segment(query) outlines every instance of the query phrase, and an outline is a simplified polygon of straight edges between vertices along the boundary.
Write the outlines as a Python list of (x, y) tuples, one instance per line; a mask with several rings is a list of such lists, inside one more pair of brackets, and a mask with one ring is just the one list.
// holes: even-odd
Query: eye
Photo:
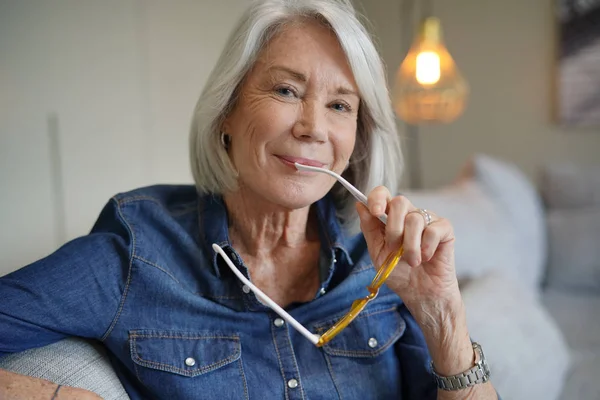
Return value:
[(277, 87), (276, 89), (275, 87), (275, 92), (279, 95), (283, 97), (296, 97), (296, 93), (295, 92), (292, 88), (288, 87)]
[(348, 112), (352, 111), (352, 108), (346, 103), (342, 102), (332, 103), (331, 108), (332, 108), (337, 111), (344, 112)]

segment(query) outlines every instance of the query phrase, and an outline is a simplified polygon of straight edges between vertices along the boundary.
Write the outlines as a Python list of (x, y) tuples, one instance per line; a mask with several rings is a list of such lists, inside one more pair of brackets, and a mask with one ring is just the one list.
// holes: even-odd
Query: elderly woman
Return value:
[[(414, 206), (407, 198), (395, 195), (401, 167), (399, 143), (380, 58), (349, 3), (329, 0), (271, 0), (254, 3), (233, 33), (196, 106), (191, 132), (191, 158), (195, 186), (154, 186), (115, 196), (106, 206), (90, 234), (70, 242), (50, 256), (0, 279), (0, 353), (16, 352), (75, 336), (99, 340), (106, 348), (114, 368), (131, 398), (198, 399), (264, 398), (269, 399), (496, 399), (480, 346), (471, 342), (455, 273), (453, 229), (449, 221)], [(330, 175), (299, 169), (296, 163), (325, 169), (341, 174), (369, 197), (366, 206), (358, 202)], [(371, 290), (370, 302), (347, 327), (335, 325), (357, 299), (366, 296)], [(401, 258), (377, 294), (373, 280), (378, 268), (400, 253)], [(49, 398), (68, 398), (76, 389), (47, 384), (38, 390)], [(340, 328), (328, 341), (306, 340), (306, 331), (321, 334), (333, 326)], [(11, 388), (0, 389), (18, 398), (20, 378), (3, 371), (3, 383), (12, 380)], [(79, 399), (94, 395), (78, 391)]]

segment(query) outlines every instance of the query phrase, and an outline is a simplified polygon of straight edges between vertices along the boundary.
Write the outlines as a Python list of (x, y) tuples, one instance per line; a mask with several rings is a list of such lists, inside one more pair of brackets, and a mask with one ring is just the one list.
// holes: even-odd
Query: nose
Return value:
[(306, 101), (302, 105), (297, 122), (293, 125), (293, 135), (298, 139), (306, 141), (310, 141), (323, 142), (327, 141), (328, 135), (327, 118), (326, 114), (327, 108), (323, 106), (316, 101)]

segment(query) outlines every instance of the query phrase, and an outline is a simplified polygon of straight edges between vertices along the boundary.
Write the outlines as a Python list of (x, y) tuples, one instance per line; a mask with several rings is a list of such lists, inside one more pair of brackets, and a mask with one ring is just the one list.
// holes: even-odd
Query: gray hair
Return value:
[[(199, 193), (221, 193), (237, 189), (237, 173), (221, 141), (221, 126), (225, 118), (235, 105), (237, 92), (246, 75), (255, 63), (260, 52), (267, 43), (285, 24), (307, 18), (314, 19), (328, 26), (336, 35), (347, 58), (360, 94), (360, 105), (358, 113), (356, 146), (343, 176), (365, 194), (380, 184), (386, 186), (392, 194), (396, 195), (402, 169), (402, 154), (382, 61), (366, 29), (360, 22), (354, 9), (349, 0), (263, 0), (253, 2), (238, 23), (228, 41), (201, 94), (194, 111), (190, 135), (190, 150), (192, 173)], [(346, 227), (353, 231), (358, 228), (358, 219), (354, 207), (355, 200), (341, 185), (337, 184), (332, 188), (338, 215)]]

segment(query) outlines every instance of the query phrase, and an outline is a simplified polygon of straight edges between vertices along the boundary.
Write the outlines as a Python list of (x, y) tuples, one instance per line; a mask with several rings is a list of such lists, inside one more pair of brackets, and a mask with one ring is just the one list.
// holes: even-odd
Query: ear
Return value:
[(220, 132), (229, 134), (230, 131), (231, 133), (231, 116), (229, 115), (227, 116), (226, 116), (222, 123), (220, 125)]

